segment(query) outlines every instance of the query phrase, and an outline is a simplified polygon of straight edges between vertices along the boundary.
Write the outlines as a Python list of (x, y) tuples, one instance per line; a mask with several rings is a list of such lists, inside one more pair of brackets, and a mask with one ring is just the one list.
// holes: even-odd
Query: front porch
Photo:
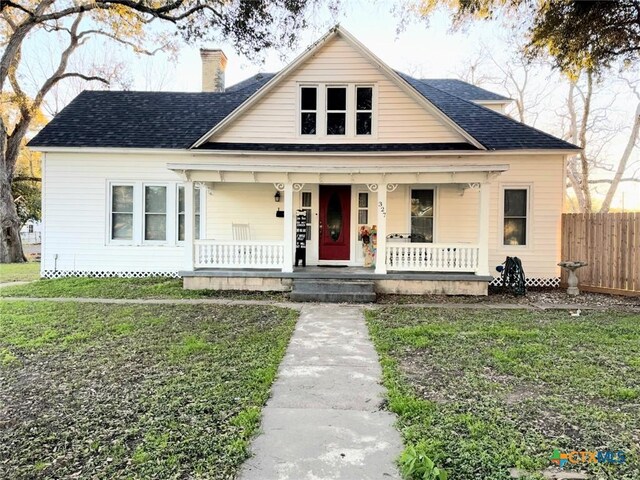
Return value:
[(307, 267), (295, 267), (291, 273), (275, 269), (222, 269), (205, 268), (181, 272), (185, 289), (272, 291), (290, 292), (296, 279), (336, 281), (336, 283), (354, 281), (372, 281), (377, 294), (433, 294), (456, 295), (486, 295), (491, 276), (483, 276), (472, 273), (434, 272), (388, 272), (384, 275), (376, 274), (373, 268), (357, 267), (328, 267), (311, 266)]
[[(508, 168), (504, 165), (421, 165), (399, 167), (383, 172), (380, 167), (307, 172), (293, 171), (294, 167), (255, 166), (248, 172), (242, 166), (168, 165), (185, 177), (185, 257), (183, 275), (185, 289), (290, 290), (295, 279), (305, 278), (373, 281), (377, 293), (431, 293), (485, 295), (491, 278), (489, 274), (489, 200), (491, 179)], [(306, 261), (306, 267), (295, 267), (296, 259), (302, 254)], [(363, 229), (377, 232), (371, 239), (361, 237)], [(195, 198), (204, 196), (204, 204), (196, 205)]]

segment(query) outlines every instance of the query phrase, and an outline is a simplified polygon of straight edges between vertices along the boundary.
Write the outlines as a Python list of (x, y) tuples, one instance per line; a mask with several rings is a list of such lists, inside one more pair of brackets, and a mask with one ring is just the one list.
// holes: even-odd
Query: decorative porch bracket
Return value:
[[(303, 189), (305, 184), (303, 183), (292, 183), (294, 184), (291, 184), (293, 192), (299, 192)], [(281, 183), (274, 183), (274, 187), (279, 191), (282, 192), (284, 191), (287, 184)]]

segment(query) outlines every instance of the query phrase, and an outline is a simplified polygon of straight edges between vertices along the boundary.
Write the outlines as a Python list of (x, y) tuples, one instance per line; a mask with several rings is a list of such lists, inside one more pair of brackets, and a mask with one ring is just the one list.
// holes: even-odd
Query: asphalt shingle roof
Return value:
[(509, 117), (472, 102), (453, 95), (400, 72), (397, 72), (405, 81), (465, 131), (483, 145), (487, 150), (536, 149), (577, 149), (578, 147), (558, 138), (517, 121)]
[(419, 81), (465, 100), (474, 101), (510, 101), (509, 98), (457, 79), (420, 79)]
[[(187, 149), (267, 83), (275, 74), (270, 73), (255, 75), (229, 88), (223, 93), (136, 92), (122, 91), (84, 91), (65, 108), (30, 142), (29, 146), (54, 147), (94, 147)], [(419, 80), (398, 72), (403, 79), (460, 127), (489, 150), (522, 149), (574, 149), (578, 147), (469, 101), (478, 100), (505, 99), (498, 95), (460, 81), (439, 79), (431, 80)], [(411, 148), (405, 144), (390, 143), (385, 145), (360, 144), (361, 151), (415, 151), (416, 145), (421, 145), (424, 151), (463, 149), (462, 144), (415, 144)], [(308, 151), (355, 151), (350, 147), (337, 147), (324, 145)], [(221, 144), (207, 145), (202, 148), (231, 148)], [(288, 146), (289, 152), (301, 148), (284, 143), (278, 147)], [(265, 150), (274, 149), (273, 144), (265, 143), (261, 148)], [(251, 144), (255, 150), (258, 144)]]
[(226, 88), (226, 92), (236, 92), (250, 87), (253, 88), (258, 84), (261, 86), (263, 85), (277, 74), (275, 73), (259, 73), (238, 83)]
[(223, 93), (200, 92), (194, 93), (166, 92), (102, 91), (83, 91), (28, 143), (37, 146), (145, 148), (186, 149), (228, 115), (267, 82), (268, 77), (254, 80), (239, 88)]

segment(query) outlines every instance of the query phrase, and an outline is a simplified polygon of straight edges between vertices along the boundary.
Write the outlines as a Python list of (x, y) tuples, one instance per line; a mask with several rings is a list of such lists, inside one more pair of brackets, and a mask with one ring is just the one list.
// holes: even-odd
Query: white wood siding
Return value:
[[(491, 182), (490, 208), (489, 271), (496, 277), (495, 267), (503, 262), (506, 256), (517, 256), (522, 260), (526, 275), (530, 278), (551, 278), (559, 276), (559, 269), (556, 264), (559, 260), (561, 243), (561, 219), (563, 200), (563, 160), (561, 156), (528, 156), (524, 157), (493, 157), (493, 163), (510, 163), (510, 169)], [(438, 185), (436, 194), (435, 243), (473, 243), (477, 242), (478, 217), (478, 191), (468, 190), (461, 196), (459, 187), (454, 185)], [(502, 216), (503, 208), (501, 190), (506, 187), (530, 187), (528, 244), (524, 246), (503, 246)], [(409, 207), (411, 186), (400, 186), (388, 198), (388, 233), (408, 233), (410, 229)], [(428, 184), (412, 186), (416, 188), (432, 188)], [(478, 159), (477, 163), (491, 163), (491, 161)]]
[[(230, 159), (215, 155), (194, 157), (189, 154), (161, 155), (139, 154), (47, 153), (44, 165), (43, 206), (44, 223), (42, 270), (79, 270), (87, 272), (175, 272), (183, 269), (183, 247), (179, 245), (111, 245), (108, 241), (108, 197), (107, 186), (109, 181), (160, 182), (181, 182), (182, 178), (165, 167), (170, 162), (190, 163), (219, 161), (230, 163)], [(457, 158), (446, 157), (422, 159), (408, 158), (327, 157), (322, 159), (302, 156), (288, 159), (295, 165), (336, 165), (386, 165), (385, 170), (393, 170), (392, 164), (450, 164), (454, 162), (485, 164), (510, 164), (510, 170), (491, 181), (490, 246), (489, 258), (491, 271), (508, 255), (521, 257), (528, 278), (557, 278), (560, 252), (560, 225), (563, 195), (563, 156), (538, 155), (518, 156), (489, 155)], [(275, 189), (272, 183), (214, 183), (211, 195), (206, 195), (206, 237), (223, 240), (232, 240), (231, 223), (249, 223), (253, 240), (283, 240), (283, 219), (274, 215), (279, 205), (273, 199)], [(459, 185), (436, 185), (435, 241), (439, 243), (475, 243), (477, 238), (478, 210), (478, 192), (469, 189), (461, 196)], [(501, 194), (502, 187), (530, 187), (528, 246), (502, 246), (502, 215)], [(400, 185), (388, 197), (387, 233), (409, 233), (409, 185)], [(241, 157), (232, 160), (236, 162), (269, 163), (271, 158)], [(317, 184), (307, 183), (303, 190), (312, 191), (317, 210)], [(314, 217), (314, 240), (308, 247), (317, 249), (317, 217)], [(369, 223), (376, 224), (375, 208), (371, 208)], [(417, 188), (431, 187), (425, 174), (424, 184), (413, 186)], [(294, 196), (294, 209), (299, 205), (299, 194)], [(351, 219), (355, 226), (355, 196)], [(375, 206), (375, 195), (370, 195), (370, 204)], [(352, 258), (356, 259), (355, 252), (358, 247), (354, 242)], [(307, 251), (311, 262), (316, 252)], [(354, 229), (352, 237), (358, 238)]]
[(137, 181), (178, 182), (181, 178), (165, 168), (166, 160), (136, 155), (133, 159), (123, 155), (76, 154), (48, 153), (46, 157), (46, 169), (44, 173), (43, 210), (46, 231), (42, 257), (42, 270), (55, 270), (98, 272), (128, 272), (137, 271), (176, 272), (182, 268), (183, 248), (177, 245), (157, 245), (133, 246), (108, 244), (108, 181)]
[(274, 196), (276, 190), (272, 184), (248, 184), (236, 183), (224, 184), (220, 183), (213, 186), (211, 193), (207, 198), (206, 238), (225, 241), (233, 240), (232, 229), (232, 224), (249, 224), (251, 240), (267, 241), (272, 240), (283, 241), (283, 225), (284, 219), (276, 217), (277, 208), (283, 209), (283, 197), (279, 203), (275, 203)]
[[(233, 123), (214, 137), (216, 141), (225, 142), (315, 143), (373, 142), (381, 143), (402, 142), (411, 143), (434, 142), (467, 142), (462, 136), (439, 118), (429, 112), (392, 82), (356, 50), (338, 36), (328, 42), (315, 56), (306, 62)], [(353, 137), (343, 136), (299, 136), (298, 131), (298, 92), (299, 84), (316, 82), (338, 84), (375, 84), (374, 103), (374, 135)], [(318, 121), (324, 118), (319, 114)]]

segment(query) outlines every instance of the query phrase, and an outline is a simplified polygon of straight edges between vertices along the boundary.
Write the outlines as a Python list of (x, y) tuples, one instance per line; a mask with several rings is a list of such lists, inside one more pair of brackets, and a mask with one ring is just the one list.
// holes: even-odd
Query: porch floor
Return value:
[(412, 280), (435, 281), (481, 281), (490, 282), (493, 277), (478, 275), (471, 273), (443, 272), (411, 272), (404, 271), (400, 272), (388, 271), (386, 275), (375, 274), (373, 268), (362, 267), (324, 266), (310, 266), (306, 267), (295, 267), (293, 272), (286, 273), (276, 269), (197, 269), (193, 271), (182, 271), (178, 274), (183, 277), (224, 277), (267, 278), (283, 278), (332, 279), (355, 280)]

